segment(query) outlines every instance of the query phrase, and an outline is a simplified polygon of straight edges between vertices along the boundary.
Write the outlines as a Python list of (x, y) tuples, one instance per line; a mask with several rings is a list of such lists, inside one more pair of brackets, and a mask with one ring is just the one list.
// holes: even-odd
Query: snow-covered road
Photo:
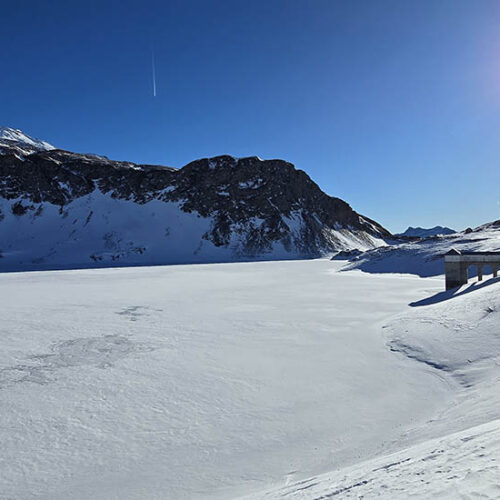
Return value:
[(443, 280), (397, 275), (371, 275), (357, 271), (336, 273), (342, 263), (320, 260), (0, 274), (1, 323), (0, 328), (0, 497), (20, 499), (99, 499), (230, 498), (319, 474), (400, 449), (400, 436), (409, 436), (451, 399), (458, 383), (424, 363), (419, 363), (389, 349), (381, 327), (394, 316), (411, 308), (407, 304), (442, 290)]

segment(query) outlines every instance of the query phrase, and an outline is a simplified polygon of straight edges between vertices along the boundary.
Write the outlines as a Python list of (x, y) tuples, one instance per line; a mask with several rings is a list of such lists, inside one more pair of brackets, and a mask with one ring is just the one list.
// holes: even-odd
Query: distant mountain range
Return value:
[(18, 130), (2, 127), (0, 133), (0, 270), (55, 269), (79, 267), (165, 264), (265, 259), (309, 258), (355, 248), (364, 250), (383, 245), (392, 235), (378, 223), (357, 213), (344, 200), (326, 195), (305, 173), (282, 159), (262, 160), (257, 157), (240, 158), (221, 156), (193, 161), (180, 169), (113, 161), (103, 156), (75, 153), (58, 149), (46, 142), (31, 137)]
[(423, 238), (430, 237), (440, 235), (447, 235), (456, 233), (456, 231), (447, 227), (440, 226), (436, 226), (432, 228), (411, 227), (410, 225), (405, 232), (397, 234), (394, 236), (417, 237)]

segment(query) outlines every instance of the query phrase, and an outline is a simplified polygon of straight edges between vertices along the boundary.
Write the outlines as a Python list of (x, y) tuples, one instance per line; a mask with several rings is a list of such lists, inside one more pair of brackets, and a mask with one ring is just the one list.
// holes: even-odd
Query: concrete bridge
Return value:
[(462, 252), (452, 249), (445, 256), (446, 290), (467, 284), (468, 280), (468, 267), (476, 264), (478, 272), (478, 281), (482, 281), (483, 277), (483, 266), (492, 266), (493, 277), (497, 277), (500, 264), (500, 252), (472, 252), (466, 251)]

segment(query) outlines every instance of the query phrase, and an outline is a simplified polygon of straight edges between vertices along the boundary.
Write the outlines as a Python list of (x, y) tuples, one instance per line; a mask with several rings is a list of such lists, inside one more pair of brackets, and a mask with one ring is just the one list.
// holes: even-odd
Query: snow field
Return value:
[(0, 497), (20, 499), (98, 499), (233, 498), (347, 466), (401, 449), (401, 435), (410, 446), (414, 430), (421, 428), (444, 405), (452, 401), (460, 383), (428, 365), (389, 350), (381, 327), (419, 297), (442, 290), (442, 280), (336, 271), (343, 263), (318, 260), (300, 261), (106, 269), (0, 274), (0, 298), (2, 306), (0, 365), (0, 443)]

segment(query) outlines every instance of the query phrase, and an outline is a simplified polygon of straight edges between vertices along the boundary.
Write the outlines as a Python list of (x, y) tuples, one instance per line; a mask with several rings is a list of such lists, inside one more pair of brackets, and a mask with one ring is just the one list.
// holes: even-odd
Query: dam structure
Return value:
[(445, 256), (445, 270), (446, 290), (461, 286), (468, 283), (468, 271), (470, 266), (477, 266), (477, 271), (478, 281), (482, 281), (485, 266), (491, 266), (493, 277), (497, 277), (500, 264), (500, 252), (487, 252), (459, 251), (452, 248)]

